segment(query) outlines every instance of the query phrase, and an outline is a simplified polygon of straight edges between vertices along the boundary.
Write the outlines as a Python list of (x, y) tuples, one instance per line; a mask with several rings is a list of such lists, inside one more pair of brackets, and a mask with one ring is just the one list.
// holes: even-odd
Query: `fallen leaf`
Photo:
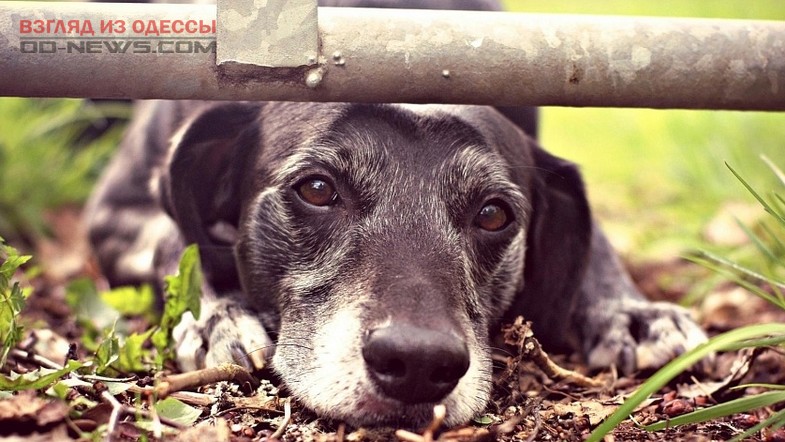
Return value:
[(48, 400), (37, 397), (35, 391), (24, 391), (0, 402), (0, 424), (4, 421), (27, 422), (31, 422), (40, 427), (45, 427), (53, 423), (62, 421), (66, 416), (68, 412), (68, 407), (64, 402), (57, 400)]

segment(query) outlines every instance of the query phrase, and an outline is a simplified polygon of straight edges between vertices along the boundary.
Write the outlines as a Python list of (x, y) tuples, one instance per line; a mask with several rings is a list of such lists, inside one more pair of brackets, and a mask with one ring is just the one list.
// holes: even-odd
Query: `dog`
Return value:
[(579, 351), (590, 367), (617, 366), (625, 372), (657, 367), (707, 339), (685, 310), (672, 304), (649, 302), (638, 292), (591, 213), (577, 166), (548, 153), (520, 127), (532, 124), (532, 112), (479, 106), (333, 103), (148, 101), (136, 103), (134, 116), (119, 149), (85, 208), (89, 238), (103, 272), (112, 285), (151, 283), (161, 289), (162, 276), (175, 272), (182, 249), (193, 242), (199, 245), (204, 276), (201, 317), (186, 314), (175, 330), (178, 362), (184, 371), (231, 361), (254, 370), (267, 362), (296, 399), (316, 413), (355, 425), (421, 426), (430, 422), (435, 403), (447, 406), (446, 425), (462, 424), (483, 411), (489, 400), (492, 382), (491, 341), (499, 326), (521, 315), (532, 321), (536, 336), (551, 351)]

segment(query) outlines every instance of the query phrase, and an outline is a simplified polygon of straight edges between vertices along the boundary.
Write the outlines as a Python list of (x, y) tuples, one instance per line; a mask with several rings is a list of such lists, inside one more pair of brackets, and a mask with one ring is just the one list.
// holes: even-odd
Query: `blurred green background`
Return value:
[[(704, 230), (724, 207), (738, 207), (734, 202), (748, 203), (754, 201), (724, 165), (726, 161), (759, 189), (773, 189), (777, 180), (759, 157), (764, 154), (781, 166), (785, 166), (785, 113), (591, 108), (546, 108), (542, 110), (541, 141), (550, 151), (579, 163), (583, 170), (595, 211), (618, 248), (630, 259), (658, 259), (677, 255), (695, 247), (706, 247)], [(594, 0), (559, 0), (535, 1), (506, 0), (507, 9), (522, 12), (594, 14), (785, 20), (785, 0)], [(749, 218), (749, 213), (739, 213), (740, 218)], [(751, 203), (750, 210), (760, 210)]]
[[(689, 111), (635, 109), (547, 108), (542, 111), (541, 140), (548, 149), (580, 164), (586, 177), (597, 216), (601, 218), (616, 245), (631, 259), (658, 259), (676, 256), (686, 250), (705, 245), (704, 229), (720, 210), (737, 200), (753, 206), (751, 198), (723, 164), (727, 161), (755, 185), (764, 189), (772, 187), (775, 179), (759, 158), (763, 153), (781, 166), (785, 161), (785, 113)], [(101, 128), (107, 118), (128, 118), (128, 107), (115, 104), (97, 104), (75, 100), (55, 100), (0, 98), (0, 236), (29, 243), (48, 230), (42, 214), (55, 208), (83, 202), (119, 138), (121, 127), (116, 127), (95, 140), (86, 140), (85, 132)], [(506, 5), (510, 10), (536, 12), (652, 15), (785, 20), (785, 0), (639, 0), (577, 0), (519, 1), (507, 0)]]

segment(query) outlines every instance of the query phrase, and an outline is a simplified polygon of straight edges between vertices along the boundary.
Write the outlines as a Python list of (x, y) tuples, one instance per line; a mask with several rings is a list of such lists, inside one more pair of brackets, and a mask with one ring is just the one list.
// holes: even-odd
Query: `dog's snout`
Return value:
[(462, 376), (468, 371), (470, 358), (466, 344), (454, 334), (407, 324), (398, 324), (374, 330), (370, 333), (362, 351), (370, 376), (381, 390), (388, 396), (406, 403), (436, 402), (442, 399), (453, 390)]

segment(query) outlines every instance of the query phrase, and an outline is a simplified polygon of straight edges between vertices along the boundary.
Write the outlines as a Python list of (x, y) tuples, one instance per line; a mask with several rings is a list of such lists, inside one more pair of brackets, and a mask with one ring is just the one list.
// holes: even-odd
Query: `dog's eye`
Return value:
[(333, 186), (322, 178), (315, 177), (313, 178), (309, 178), (303, 181), (296, 186), (297, 193), (303, 201), (315, 206), (326, 206), (334, 204), (337, 201), (338, 195)]
[(475, 218), (475, 224), (483, 230), (494, 232), (504, 229), (511, 222), (512, 217), (507, 206), (500, 202), (496, 201), (490, 201), (483, 206)]

